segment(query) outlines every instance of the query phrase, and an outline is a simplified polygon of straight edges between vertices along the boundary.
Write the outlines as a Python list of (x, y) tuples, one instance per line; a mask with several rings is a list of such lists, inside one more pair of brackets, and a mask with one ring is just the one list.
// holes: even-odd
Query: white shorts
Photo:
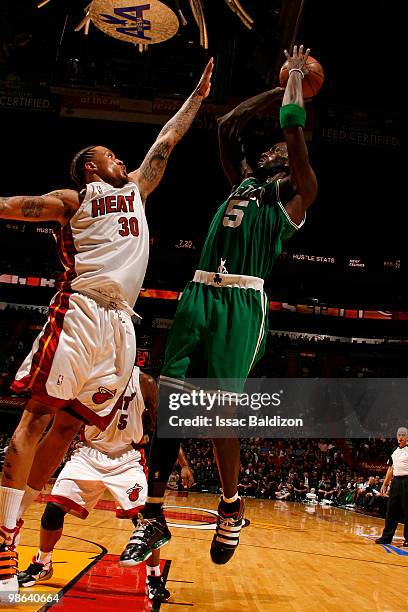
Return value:
[(117, 511), (118, 518), (130, 518), (136, 515), (145, 504), (147, 493), (147, 483), (144, 452), (132, 449), (115, 458), (111, 458), (99, 451), (90, 447), (81, 447), (65, 465), (58, 477), (51, 492), (50, 500), (70, 508), (70, 513), (84, 519), (94, 507), (104, 492), (108, 490), (121, 508)]
[(130, 315), (123, 311), (110, 309), (99, 304), (91, 298), (78, 293), (58, 292), (50, 304), (48, 321), (34, 342), (31, 353), (27, 357), (18, 371), (11, 387), (15, 392), (30, 391), (32, 398), (56, 409), (68, 406), (87, 423), (91, 423), (104, 430), (113, 416), (113, 408), (128, 384), (135, 360), (136, 350), (135, 332)]

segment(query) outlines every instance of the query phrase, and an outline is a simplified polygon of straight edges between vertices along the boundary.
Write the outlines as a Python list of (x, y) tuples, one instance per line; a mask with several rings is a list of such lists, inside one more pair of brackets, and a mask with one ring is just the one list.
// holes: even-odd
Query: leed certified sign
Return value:
[(109, 36), (134, 44), (142, 43), (146, 45), (158, 43), (168, 40), (178, 32), (179, 22), (177, 16), (171, 9), (158, 0), (145, 1), (141, 0), (93, 0), (90, 6), (90, 18), (95, 26)]

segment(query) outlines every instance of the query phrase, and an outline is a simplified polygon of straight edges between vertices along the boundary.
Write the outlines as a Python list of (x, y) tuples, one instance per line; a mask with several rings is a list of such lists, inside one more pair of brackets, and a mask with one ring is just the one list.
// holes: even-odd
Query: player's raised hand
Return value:
[(302, 71), (303, 75), (306, 75), (309, 71), (306, 63), (310, 52), (310, 48), (307, 48), (305, 52), (303, 44), (298, 47), (296, 44), (293, 48), (292, 55), (285, 49), (284, 52), (286, 59), (286, 63), (288, 70), (294, 69), (298, 69)]
[(214, 65), (214, 59), (210, 57), (210, 59), (206, 66), (199, 82), (195, 90), (195, 94), (206, 98), (209, 94), (211, 87), (211, 78)]

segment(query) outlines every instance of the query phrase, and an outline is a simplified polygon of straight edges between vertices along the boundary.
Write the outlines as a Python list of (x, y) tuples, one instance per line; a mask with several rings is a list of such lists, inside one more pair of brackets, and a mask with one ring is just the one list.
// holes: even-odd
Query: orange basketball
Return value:
[[(324, 72), (321, 64), (314, 58), (308, 55), (307, 62), (307, 66), (309, 70), (308, 74), (303, 78), (303, 94), (305, 99), (312, 98), (322, 87), (324, 80)], [(285, 87), (289, 77), (289, 73), (287, 65), (287, 61), (282, 67), (279, 74), (279, 80), (281, 87)]]

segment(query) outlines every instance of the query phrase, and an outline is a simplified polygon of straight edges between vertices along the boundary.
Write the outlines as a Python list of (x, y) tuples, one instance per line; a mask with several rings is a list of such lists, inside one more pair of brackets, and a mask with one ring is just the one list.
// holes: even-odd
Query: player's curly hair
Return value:
[(73, 158), (71, 163), (70, 170), (70, 177), (78, 186), (82, 186), (84, 181), (84, 176), (85, 164), (93, 159), (94, 151), (97, 145), (92, 145), (78, 151)]

